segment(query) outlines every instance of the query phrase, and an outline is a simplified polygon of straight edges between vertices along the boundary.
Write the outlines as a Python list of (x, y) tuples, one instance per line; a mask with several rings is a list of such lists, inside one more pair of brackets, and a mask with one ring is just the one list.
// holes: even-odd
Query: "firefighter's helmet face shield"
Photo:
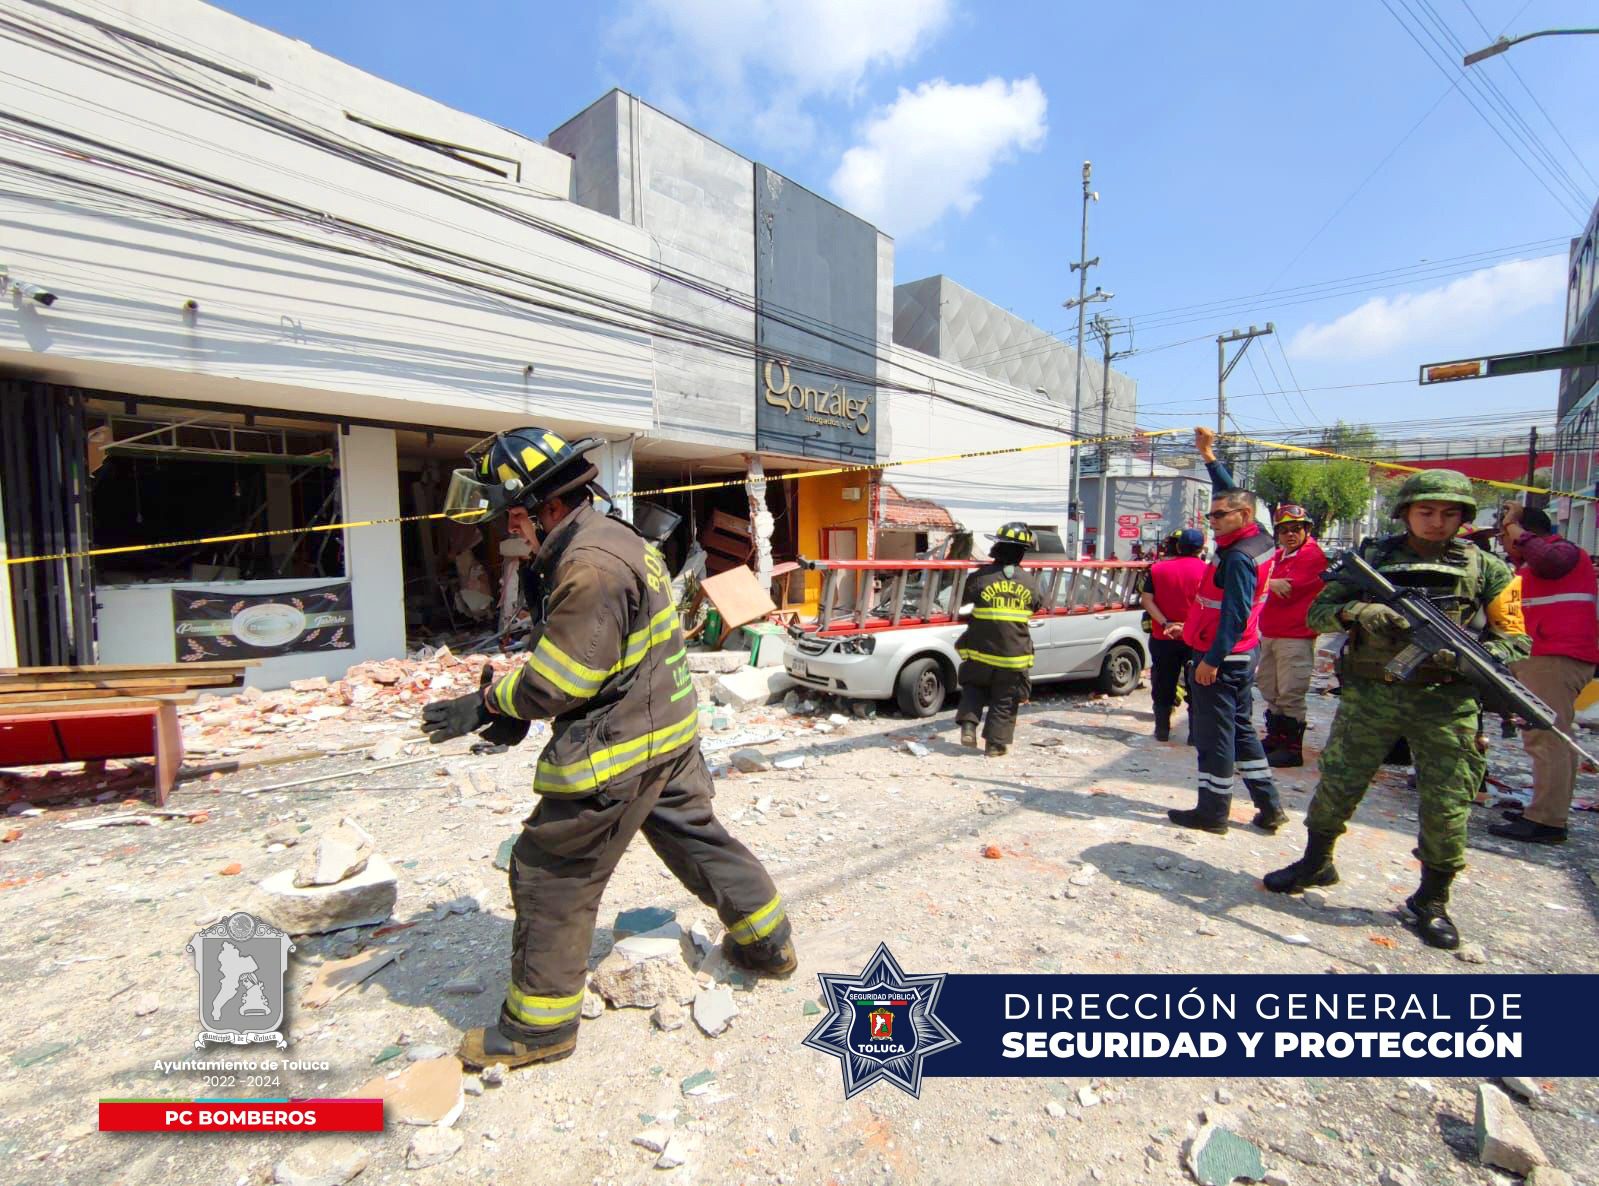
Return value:
[(505, 512), (516, 500), (515, 495), (499, 483), (485, 484), (472, 469), (458, 469), (453, 472), (446, 494), (443, 512), (451, 521), (467, 524), (478, 524), (486, 522)]

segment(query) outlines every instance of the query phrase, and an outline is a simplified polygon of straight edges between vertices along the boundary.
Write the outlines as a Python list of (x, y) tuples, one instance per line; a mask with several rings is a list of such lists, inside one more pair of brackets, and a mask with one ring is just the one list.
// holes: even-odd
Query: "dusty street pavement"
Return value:
[[(731, 735), (781, 734), (757, 749), (771, 761), (803, 756), (803, 767), (719, 776), (718, 813), (767, 861), (787, 900), (802, 967), (791, 981), (734, 987), (737, 1016), (717, 1038), (689, 1023), (663, 1031), (644, 1008), (607, 1009), (584, 1025), (574, 1058), (486, 1085), (471, 1077), (453, 1136), (427, 1135), (406, 1169), (416, 1126), (348, 1138), (368, 1159), (356, 1182), (953, 1182), (1190, 1183), (1180, 1150), (1204, 1121), (1221, 1121), (1259, 1147), (1267, 1170), (1292, 1183), (1491, 1183), (1517, 1180), (1479, 1165), (1472, 1128), (1476, 1080), (926, 1079), (920, 1101), (880, 1085), (845, 1103), (837, 1063), (799, 1045), (813, 1024), (816, 971), (855, 971), (885, 939), (907, 971), (1441, 973), (1593, 971), (1598, 965), (1595, 816), (1578, 814), (1567, 847), (1512, 850), (1484, 832), (1497, 813), (1474, 811), (1470, 871), (1457, 884), (1454, 912), (1475, 963), (1423, 947), (1391, 914), (1415, 883), (1413, 798), (1400, 771), (1385, 772), (1338, 853), (1344, 884), (1297, 901), (1265, 894), (1258, 876), (1298, 855), (1314, 765), (1281, 778), (1294, 824), (1274, 838), (1253, 831), (1241, 800), (1227, 838), (1174, 829), (1163, 812), (1193, 799), (1191, 750), (1152, 742), (1147, 689), (1119, 701), (1076, 690), (1045, 692), (1027, 709), (1011, 756), (988, 761), (956, 746), (951, 712), (928, 721), (790, 716), (781, 706), (735, 714)], [(94, 1132), (96, 1100), (110, 1096), (338, 1096), (454, 1049), (462, 1027), (493, 1021), (505, 980), (511, 911), (496, 853), (529, 809), (538, 734), (510, 754), (468, 757), (464, 739), (431, 752), (408, 739), (414, 706), (394, 704), (374, 727), (336, 716), (297, 725), (285, 748), (381, 746), (387, 762), (355, 752), (182, 785), (156, 824), (72, 831), (72, 822), (147, 811), (114, 800), (5, 819), (20, 835), (0, 848), (0, 978), (6, 1001), (0, 1144), (5, 1180), (20, 1183), (264, 1183), (305, 1137), (111, 1135)], [(327, 1066), (252, 1085), (154, 1069), (190, 1054), (199, 1023), (189, 937), (247, 901), (254, 883), (297, 862), (300, 848), (344, 817), (359, 822), (398, 874), (399, 900), (388, 926), (298, 940), (289, 968), (290, 1050), (277, 1056)], [(1551, 1161), (1579, 1182), (1599, 1182), (1599, 1081), (1545, 1081), (1539, 1106), (1516, 1105)], [(617, 912), (658, 905), (719, 934), (714, 914), (685, 894), (640, 840), (623, 860), (604, 901), (594, 962), (606, 953)], [(365, 949), (398, 956), (361, 985), (318, 1010), (298, 1004), (324, 964)], [(1508, 783), (1527, 782), (1518, 743), (1495, 742), (1495, 767)], [(353, 772), (331, 781), (248, 796), (239, 792), (336, 770)], [(1335, 700), (1313, 696), (1313, 745), (1323, 741)], [(1571, 1018), (1574, 1039), (1591, 1042), (1589, 1018)], [(336, 1146), (302, 1153), (337, 1161)]]

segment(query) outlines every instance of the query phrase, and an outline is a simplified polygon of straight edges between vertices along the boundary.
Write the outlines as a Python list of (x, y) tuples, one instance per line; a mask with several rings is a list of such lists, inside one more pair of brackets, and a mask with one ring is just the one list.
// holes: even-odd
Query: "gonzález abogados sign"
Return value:
[(843, 383), (835, 383), (825, 388), (802, 386), (794, 382), (787, 362), (773, 360), (764, 363), (765, 403), (782, 410), (785, 416), (798, 414), (804, 421), (832, 428), (852, 428), (863, 437), (871, 433), (871, 401), (868, 395), (853, 395)]

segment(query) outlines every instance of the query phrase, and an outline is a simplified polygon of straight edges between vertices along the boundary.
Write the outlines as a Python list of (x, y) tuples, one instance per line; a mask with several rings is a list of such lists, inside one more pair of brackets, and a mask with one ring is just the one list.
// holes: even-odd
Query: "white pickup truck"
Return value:
[[(958, 658), (953, 644), (964, 628), (958, 614), (967, 576), (979, 567), (974, 561), (805, 561), (806, 568), (823, 573), (820, 610), (815, 624), (791, 629), (784, 655), (785, 670), (802, 686), (852, 699), (894, 700), (907, 716), (926, 717), (938, 712), (957, 685)], [(1037, 575), (1043, 594), (1041, 607), (1031, 620), (1035, 654), (1033, 683), (1091, 678), (1107, 693), (1124, 696), (1136, 687), (1147, 659), (1147, 636), (1142, 629), (1136, 580), (1147, 564), (1029, 558), (1020, 567)]]

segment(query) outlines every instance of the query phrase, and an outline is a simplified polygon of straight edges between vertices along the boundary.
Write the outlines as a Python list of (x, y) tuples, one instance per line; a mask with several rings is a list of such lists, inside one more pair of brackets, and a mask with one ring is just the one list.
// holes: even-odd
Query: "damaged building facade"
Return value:
[[(434, 517), (465, 449), (490, 433), (528, 423), (607, 441), (595, 458), (622, 511), (678, 516), (664, 549), (674, 566), (701, 554), (707, 572), (745, 563), (763, 575), (784, 559), (894, 556), (1019, 517), (1052, 529), (1065, 523), (1070, 451), (1050, 448), (992, 460), (919, 462), (955, 454), (1060, 441), (1070, 426), (1070, 405), (897, 335), (892, 241), (870, 224), (621, 91), (612, 91), (539, 142), (435, 102), (194, 0), (68, 2), (13, 9), (0, 33), (9, 68), (0, 79), (0, 217), (5, 300), (0, 303), (0, 549), (13, 563), (0, 599), (0, 664), (142, 663), (257, 656), (249, 682), (265, 688), (398, 654), (431, 636), (493, 635), (502, 625), (502, 584), (520, 560), (513, 540)], [(804, 612), (817, 593), (798, 573), (778, 599)]]

